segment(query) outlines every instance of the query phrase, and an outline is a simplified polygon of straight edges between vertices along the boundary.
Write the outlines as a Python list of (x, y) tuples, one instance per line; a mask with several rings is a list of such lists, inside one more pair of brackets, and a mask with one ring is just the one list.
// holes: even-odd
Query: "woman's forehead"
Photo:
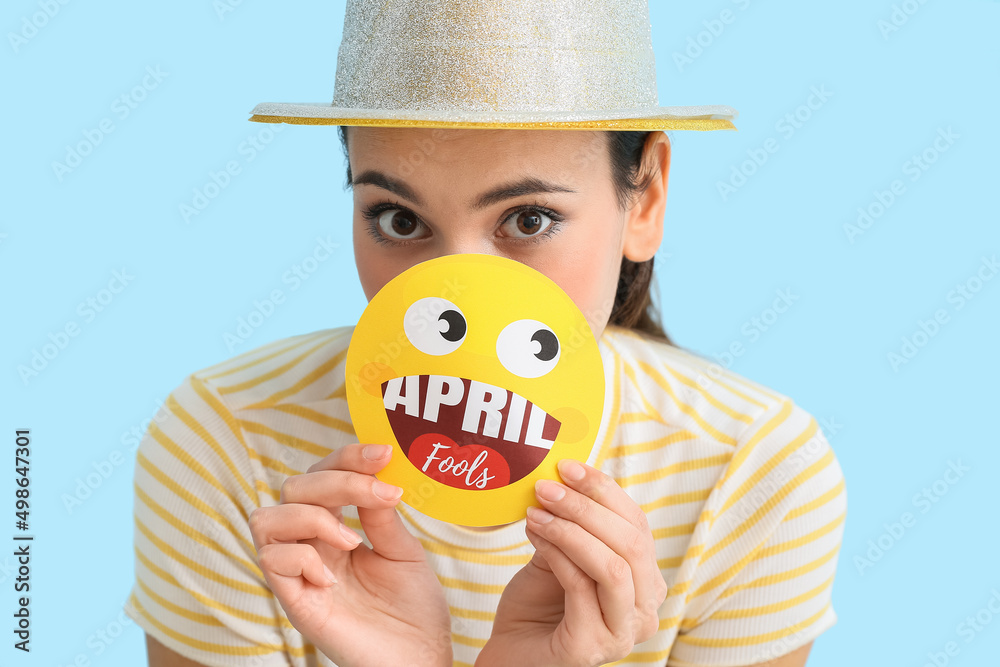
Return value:
[(518, 152), (560, 149), (570, 150), (600, 142), (601, 147), (607, 144), (601, 131), (589, 131), (447, 128), (392, 128), (356, 126), (348, 130), (351, 149), (378, 151), (407, 151), (416, 146), (463, 150), (482, 150), (484, 146), (514, 149)]

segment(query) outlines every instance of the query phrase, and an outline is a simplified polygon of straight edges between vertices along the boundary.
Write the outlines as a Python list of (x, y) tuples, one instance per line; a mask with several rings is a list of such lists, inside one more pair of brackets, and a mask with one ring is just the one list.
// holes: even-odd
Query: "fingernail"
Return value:
[(537, 495), (545, 500), (554, 501), (560, 501), (565, 495), (565, 489), (560, 485), (549, 480), (541, 479), (537, 481), (535, 486)]
[(324, 564), (324, 571), (329, 580), (333, 583), (338, 583), (338, 581), (331, 570)]
[(384, 500), (397, 500), (402, 494), (403, 490), (402, 488), (387, 484), (379, 480), (375, 480), (373, 487), (373, 491), (375, 495)]
[(543, 509), (530, 506), (527, 510), (527, 517), (531, 520), (537, 523), (544, 524), (550, 522), (555, 516)]
[(391, 445), (367, 445), (362, 449), (363, 457), (369, 460), (377, 460), (382, 458), (388, 454), (391, 449)]
[(559, 471), (563, 478), (569, 481), (578, 481), (582, 480), (586, 472), (581, 464), (571, 459), (563, 459), (558, 462), (557, 466)]
[(361, 536), (351, 529), (342, 523), (340, 526), (340, 531), (346, 540), (354, 544), (360, 544), (362, 540)]

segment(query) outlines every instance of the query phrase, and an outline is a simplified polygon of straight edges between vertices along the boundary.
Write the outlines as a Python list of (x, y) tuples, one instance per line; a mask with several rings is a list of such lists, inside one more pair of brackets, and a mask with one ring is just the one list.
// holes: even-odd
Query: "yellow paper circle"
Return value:
[(545, 275), (517, 261), (486, 254), (451, 254), (418, 264), (395, 277), (372, 298), (352, 334), (345, 365), (347, 401), (358, 442), (393, 445), (392, 460), (376, 477), (404, 489), (402, 501), (433, 518), (469, 526), (489, 526), (518, 521), (535, 502), (534, 485), (539, 478), (559, 479), (555, 464), (564, 457), (586, 462), (595, 443), (603, 411), (605, 382), (602, 360), (591, 328), (570, 297)]

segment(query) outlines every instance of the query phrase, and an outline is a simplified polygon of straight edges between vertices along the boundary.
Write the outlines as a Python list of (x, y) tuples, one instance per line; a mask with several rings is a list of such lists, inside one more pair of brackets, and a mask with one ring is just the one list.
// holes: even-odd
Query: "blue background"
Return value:
[[(996, 183), (1000, 3), (987, 0), (900, 2), (892, 32), (893, 3), (887, 0), (826, 3), (750, 0), (685, 3), (653, 1), (651, 10), (661, 104), (728, 104), (739, 110), (738, 132), (675, 132), (665, 238), (657, 267), (665, 327), (679, 344), (712, 357), (740, 341), (745, 353), (719, 362), (794, 399), (822, 421), (847, 478), (849, 510), (833, 600), (840, 622), (817, 640), (808, 665), (923, 665), (953, 641), (961, 651), (948, 664), (993, 665), (1000, 650), (1000, 618), (961, 635), (957, 624), (981, 611), (999, 589), (997, 500), (1000, 278), (975, 283), (984, 261), (1000, 253)], [(144, 665), (143, 632), (119, 611), (132, 583), (132, 477), (136, 439), (167, 394), (190, 372), (282, 337), (356, 322), (365, 304), (350, 251), (351, 194), (343, 189), (345, 163), (334, 128), (249, 124), (248, 111), (259, 101), (325, 101), (331, 98), (345, 2), (67, 2), (46, 18), (39, 0), (9, 0), (2, 17), (4, 215), (0, 221), (0, 286), (3, 296), (0, 434), (7, 470), (0, 475), (0, 507), (13, 525), (13, 431), (27, 426), (32, 432), (31, 497), (33, 650), (29, 657), (12, 648), (13, 556), (0, 556), (0, 664), (69, 665), (81, 654), (100, 667)], [(242, 345), (230, 349), (223, 337), (276, 287), (287, 299)], [(178, 208), (231, 160), (241, 171), (188, 223)], [(294, 291), (281, 278), (327, 235), (340, 248)], [(80, 328), (37, 375), (23, 379), (18, 371), (71, 321)], [(52, 165), (102, 125), (113, 128), (73, 170), (58, 175)], [(779, 289), (796, 295), (793, 305), (755, 338), (748, 333), (774, 300)], [(132, 277), (93, 317), (77, 305), (107, 288), (116, 270)], [(875, 211), (896, 179), (904, 189), (866, 228), (850, 232), (860, 208)], [(108, 472), (79, 504), (66, 505), (88, 475)], [(926, 152), (935, 161), (914, 181), (911, 159)], [(980, 289), (959, 308), (957, 286)], [(913, 498), (937, 482), (934, 504)], [(970, 469), (944, 482), (950, 461)], [(907, 511), (915, 519), (901, 531), (891, 526)], [(948, 319), (936, 329), (926, 323), (940, 309)], [(163, 73), (139, 90), (148, 69)], [(741, 183), (723, 197), (718, 183)], [(781, 122), (798, 112), (798, 128)], [(904, 337), (916, 345), (903, 358)], [(116, 101), (131, 94), (135, 109)], [(921, 336), (920, 320), (935, 336)]]

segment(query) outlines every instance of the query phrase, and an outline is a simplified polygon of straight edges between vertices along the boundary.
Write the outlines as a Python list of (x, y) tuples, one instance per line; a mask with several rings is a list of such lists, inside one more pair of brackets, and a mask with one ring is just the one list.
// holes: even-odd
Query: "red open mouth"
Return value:
[(382, 383), (381, 388), (385, 410), (395, 438), (411, 463), (431, 478), (453, 487), (465, 489), (493, 489), (518, 481), (533, 471), (547, 455), (562, 424), (546, 412), (520, 395), (500, 387), (465, 378), (423, 374), (397, 377)]

